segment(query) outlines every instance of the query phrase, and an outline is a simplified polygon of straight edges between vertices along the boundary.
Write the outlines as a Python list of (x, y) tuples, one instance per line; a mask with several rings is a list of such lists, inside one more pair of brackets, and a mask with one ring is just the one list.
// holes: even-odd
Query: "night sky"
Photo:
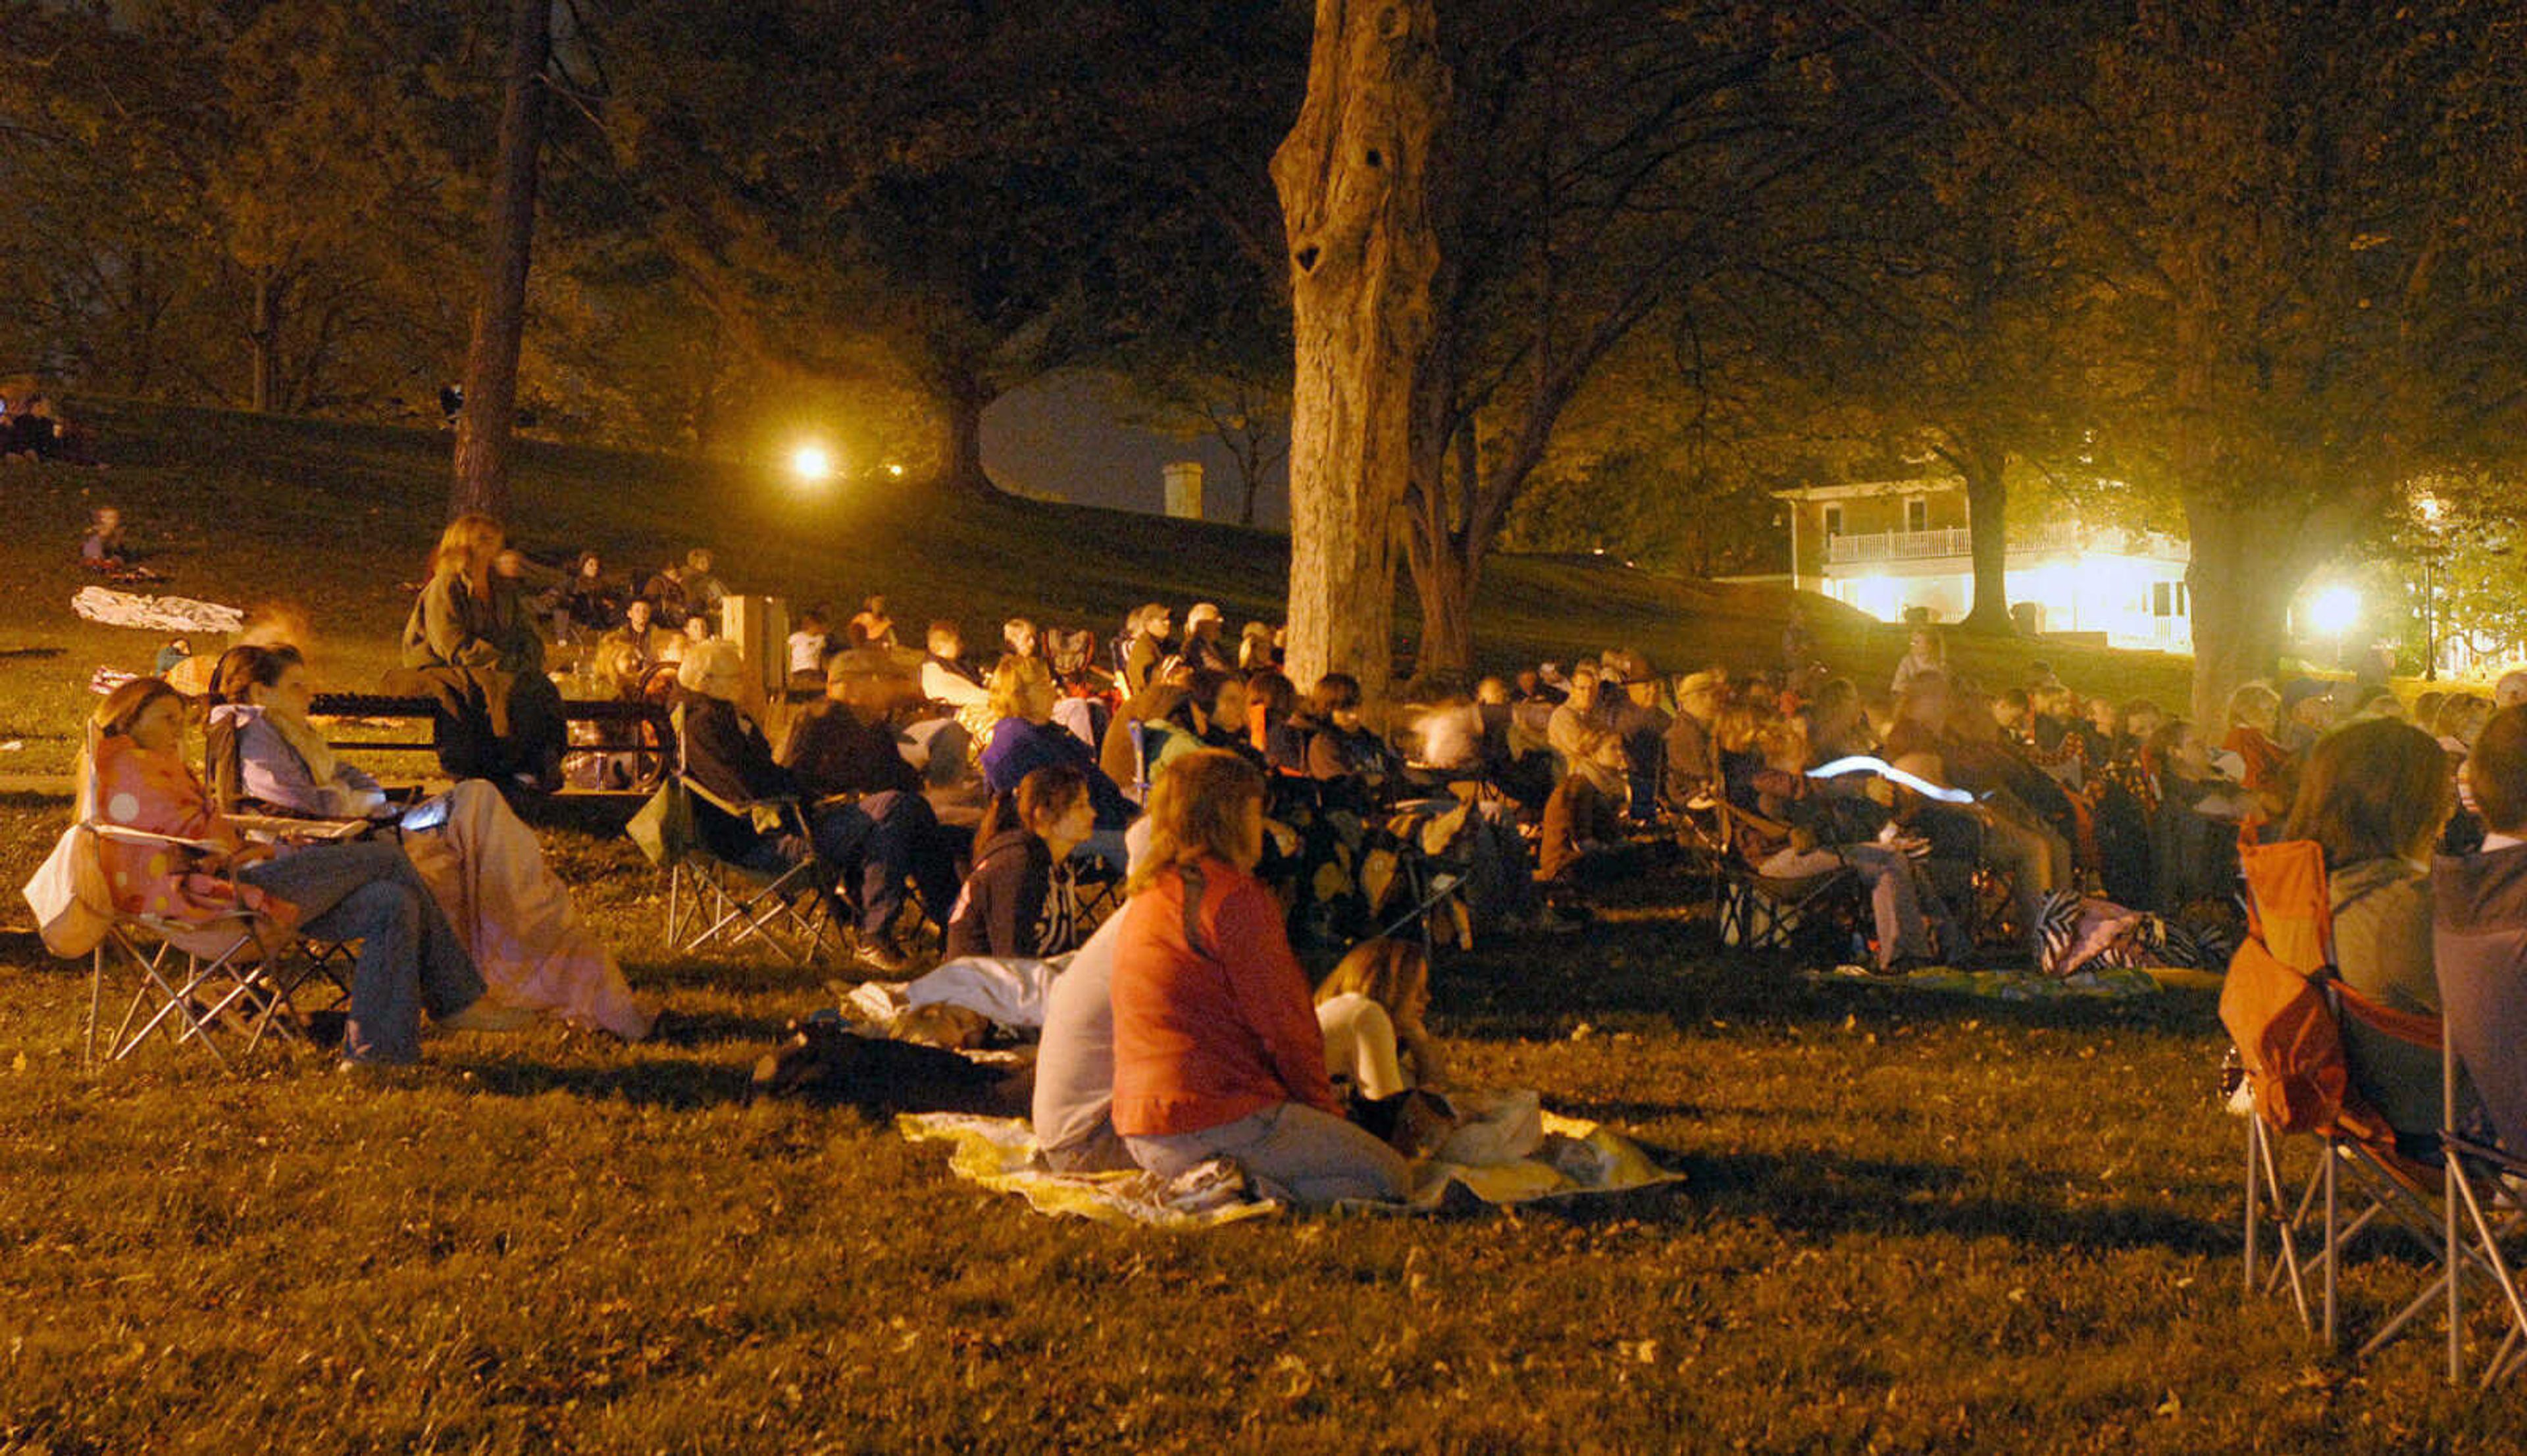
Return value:
[[(1032, 492), (1051, 492), (1075, 503), (1157, 513), (1163, 509), (1162, 466), (1174, 460), (1195, 459), (1205, 465), (1205, 516), (1215, 523), (1236, 520), (1238, 480), (1230, 455), (1215, 439), (1179, 440), (1124, 425), (1094, 380), (1058, 377), (1004, 397), (985, 415), (983, 446), (987, 470), (996, 483)], [(1286, 477), (1278, 468), (1269, 473), (1258, 505), (1258, 525), (1284, 528), (1287, 521)]]

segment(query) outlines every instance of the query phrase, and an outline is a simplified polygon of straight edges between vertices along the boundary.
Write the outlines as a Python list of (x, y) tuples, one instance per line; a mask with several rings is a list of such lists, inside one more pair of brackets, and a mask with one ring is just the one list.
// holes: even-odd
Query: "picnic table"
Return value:
[[(604, 776), (592, 757), (621, 769), (620, 781), (602, 791), (651, 793), (663, 782), (670, 755), (672, 728), (668, 710), (660, 704), (610, 699), (564, 699), (562, 715), (571, 734), (564, 756), (564, 778), (577, 786), (585, 778), (601, 785)], [(329, 692), (314, 696), (309, 716), (327, 723), (329, 747), (351, 752), (435, 752), (437, 709), (431, 698), (371, 693)]]

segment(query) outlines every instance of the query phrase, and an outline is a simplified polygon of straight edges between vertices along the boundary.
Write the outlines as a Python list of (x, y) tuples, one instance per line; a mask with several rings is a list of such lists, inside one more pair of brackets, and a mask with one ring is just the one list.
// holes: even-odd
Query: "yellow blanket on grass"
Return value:
[[(1074, 1216), (1111, 1225), (1137, 1225), (1178, 1230), (1207, 1229), (1280, 1212), (1281, 1205), (1271, 1201), (1237, 1202), (1211, 1208), (1181, 1209), (1166, 1201), (1167, 1180), (1145, 1173), (1057, 1174), (1033, 1166), (1033, 1134), (1026, 1120), (942, 1114), (900, 1114), (897, 1129), (908, 1141), (943, 1141), (952, 1145), (951, 1168), (957, 1176), (991, 1188), (1023, 1196), (1035, 1211), (1051, 1216)], [(1494, 1206), (1610, 1194), (1681, 1181), (1681, 1176), (1659, 1167), (1637, 1145), (1598, 1124), (1542, 1113), (1542, 1129), (1560, 1156), (1536, 1156), (1499, 1165), (1473, 1166), (1433, 1162), (1417, 1167), (1418, 1196), (1396, 1211), (1430, 1212), (1438, 1210), (1447, 1184), (1454, 1180)]]

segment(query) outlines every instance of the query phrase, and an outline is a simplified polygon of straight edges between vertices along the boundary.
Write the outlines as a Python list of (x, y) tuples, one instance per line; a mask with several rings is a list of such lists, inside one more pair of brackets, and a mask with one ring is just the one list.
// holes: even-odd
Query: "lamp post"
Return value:
[(2438, 528), (2444, 507), (2435, 495), (2425, 493), (2416, 500), (2416, 508), (2422, 522), (2426, 538), (2424, 558), (2425, 580), (2424, 599), (2425, 628), (2425, 681), (2437, 681), (2436, 602), (2436, 563), (2439, 541)]

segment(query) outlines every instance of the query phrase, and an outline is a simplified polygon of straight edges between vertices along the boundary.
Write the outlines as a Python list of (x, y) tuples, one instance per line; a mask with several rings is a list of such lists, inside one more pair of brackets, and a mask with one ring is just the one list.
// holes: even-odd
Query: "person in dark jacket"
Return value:
[(2447, 1029), (2466, 1080), (2478, 1095), (2504, 1150), (2527, 1156), (2527, 705), (2501, 708), (2480, 731), (2465, 767), (2468, 784), (2488, 832), (2476, 854), (2436, 859), (2431, 876), (2435, 976)]
[(973, 868), (951, 915), (946, 936), (947, 957), (982, 956), (1042, 959), (1074, 951), (1083, 938), (1070, 857), (1094, 828), (1094, 813), (1084, 778), (1073, 769), (1051, 767), (1030, 772), (1014, 793), (996, 798), (978, 832)]
[(559, 691), (543, 674), (543, 645), (513, 580), (493, 569), (506, 544), (501, 525), (487, 516), (468, 513), (450, 522), (432, 557), (432, 576), (412, 608), (403, 633), (400, 668), (386, 677), (388, 691), (432, 698), (438, 708), (438, 742), (441, 767), (455, 778), (512, 777), (547, 790), (558, 786), (566, 732)]
[(980, 759), (986, 782), (995, 794), (1010, 792), (1035, 769), (1057, 765), (1075, 769), (1086, 779), (1097, 822), (1087, 848), (1118, 870), (1128, 862), (1122, 832), (1138, 811), (1100, 767), (1095, 753), (1075, 735), (1051, 722), (1057, 688), (1044, 663), (1033, 659), (1006, 657), (995, 667), (990, 678), (991, 712), (997, 717)]
[(699, 644), (679, 667), (679, 685), (687, 692), (682, 727), (685, 772), (697, 785), (735, 807), (776, 797), (800, 800), (809, 831), (759, 827), (754, 818), (700, 800), (695, 806), (697, 830), (716, 857), (761, 871), (778, 872), (812, 856), (820, 865), (818, 888), (838, 918), (848, 909), (834, 887), (843, 878), (856, 879), (860, 892), (857, 920), (861, 957), (879, 970), (900, 971), (909, 962), (892, 931), (907, 879), (916, 885), (925, 905), (942, 915), (957, 894), (954, 864), (930, 806), (883, 728), (870, 731), (844, 704), (831, 703), (794, 735), (789, 765), (775, 761), (761, 729), (736, 703), (744, 684), (744, 659), (734, 643), (718, 640)]

